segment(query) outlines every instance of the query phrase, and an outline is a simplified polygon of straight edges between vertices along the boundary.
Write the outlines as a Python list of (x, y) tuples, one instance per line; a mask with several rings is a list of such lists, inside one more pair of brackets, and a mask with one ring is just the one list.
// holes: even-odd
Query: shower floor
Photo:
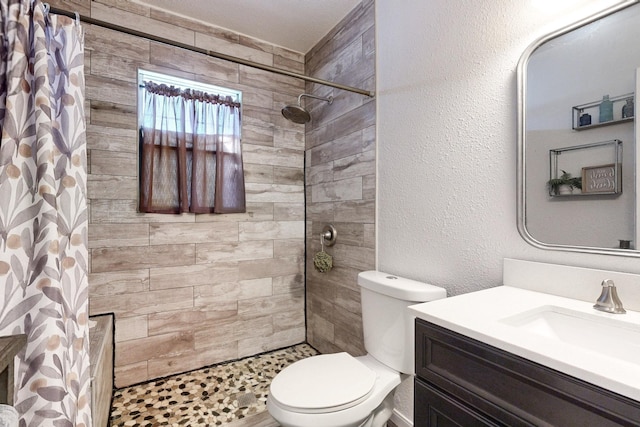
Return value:
[(318, 354), (313, 348), (306, 344), (301, 344), (292, 347), (202, 369), (116, 390), (114, 396), (110, 419), (112, 427), (188, 426), (267, 427), (279, 425), (266, 413), (266, 402), (270, 383), (273, 377), (285, 367), (298, 360)]

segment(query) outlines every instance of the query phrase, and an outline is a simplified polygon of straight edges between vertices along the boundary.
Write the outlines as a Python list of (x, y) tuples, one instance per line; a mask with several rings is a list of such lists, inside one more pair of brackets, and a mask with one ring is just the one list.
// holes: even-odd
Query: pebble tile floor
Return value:
[(199, 426), (251, 427), (258, 426), (278, 426), (266, 411), (266, 402), (270, 383), (273, 377), (285, 367), (298, 360), (318, 354), (313, 348), (305, 343), (288, 348), (161, 379), (142, 384), (115, 390), (110, 420), (112, 427)]

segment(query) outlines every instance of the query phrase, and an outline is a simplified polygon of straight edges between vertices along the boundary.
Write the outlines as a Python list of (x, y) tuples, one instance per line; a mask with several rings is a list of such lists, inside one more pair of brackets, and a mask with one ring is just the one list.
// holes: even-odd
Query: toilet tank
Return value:
[(429, 284), (377, 271), (366, 271), (358, 274), (358, 283), (361, 288), (361, 295), (364, 341), (366, 351), (378, 361), (395, 370), (408, 374), (414, 374), (414, 316), (408, 313), (407, 306), (415, 304), (440, 299), (446, 297), (446, 290)]

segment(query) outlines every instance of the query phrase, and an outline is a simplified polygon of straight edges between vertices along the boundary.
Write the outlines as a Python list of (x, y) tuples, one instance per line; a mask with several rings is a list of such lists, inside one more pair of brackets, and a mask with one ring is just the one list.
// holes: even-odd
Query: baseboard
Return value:
[(412, 421), (408, 420), (405, 416), (398, 412), (394, 409), (394, 410), (390, 418), (390, 421), (398, 427), (413, 427), (413, 425)]

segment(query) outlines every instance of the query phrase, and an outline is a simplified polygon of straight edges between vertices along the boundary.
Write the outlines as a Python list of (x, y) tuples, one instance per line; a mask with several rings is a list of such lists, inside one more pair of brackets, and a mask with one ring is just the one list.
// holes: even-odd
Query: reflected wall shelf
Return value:
[[(602, 100), (595, 101), (579, 105), (572, 107), (572, 129), (578, 131), (591, 129), (633, 121), (635, 117), (633, 115), (629, 117), (623, 117), (622, 110), (628, 99), (632, 100), (633, 104), (635, 104), (635, 98), (634, 93), (631, 93), (610, 98), (613, 104), (613, 119), (605, 122), (598, 122), (599, 116), (599, 107), (602, 101)], [(580, 125), (580, 117), (583, 113), (591, 115), (591, 124)]]
[[(550, 179), (547, 185), (550, 197), (571, 197), (613, 195), (619, 195), (622, 191), (622, 141), (616, 139), (612, 140), (549, 150)], [(573, 177), (579, 178), (580, 183), (573, 193), (567, 194), (555, 193), (549, 185), (550, 181), (558, 179), (566, 171)]]

